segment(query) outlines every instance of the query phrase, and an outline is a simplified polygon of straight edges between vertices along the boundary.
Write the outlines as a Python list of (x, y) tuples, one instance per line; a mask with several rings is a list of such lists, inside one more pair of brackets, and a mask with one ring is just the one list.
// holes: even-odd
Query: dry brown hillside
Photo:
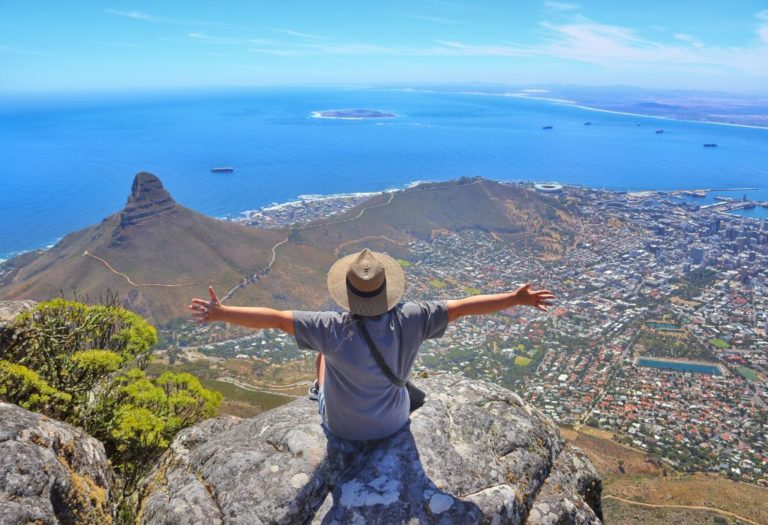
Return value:
[(228, 286), (238, 281), (243, 275), (257, 270), (269, 261), (271, 247), (283, 234), (277, 231), (262, 231), (209, 218), (175, 203), (155, 175), (140, 173), (136, 177), (125, 209), (105, 219), (99, 224), (68, 235), (52, 248), (34, 257), (28, 256), (7, 261), (0, 285), (0, 298), (45, 300), (63, 293), (68, 297), (72, 292), (95, 299), (109, 291), (118, 293), (136, 311), (156, 322), (160, 322), (182, 315), (191, 294), (213, 282)]
[(266, 304), (279, 307), (319, 308), (328, 304), (325, 280), (327, 270), (338, 257), (366, 246), (407, 259), (409, 241), (429, 238), (438, 231), (480, 229), (506, 238), (515, 249), (548, 259), (557, 258), (572, 239), (572, 215), (552, 200), (518, 185), (508, 185), (482, 179), (465, 179), (444, 183), (422, 185), (402, 191), (380, 194), (340, 216), (283, 230), (261, 230), (205, 217), (176, 203), (153, 174), (141, 173), (136, 176), (125, 208), (96, 225), (67, 236), (50, 250), (18, 257), (0, 266), (0, 298), (45, 300), (63, 293), (67, 296), (75, 292), (94, 300), (108, 292), (117, 292), (134, 310), (160, 324), (186, 314), (186, 306), (191, 296), (203, 294), (210, 283), (233, 304)]

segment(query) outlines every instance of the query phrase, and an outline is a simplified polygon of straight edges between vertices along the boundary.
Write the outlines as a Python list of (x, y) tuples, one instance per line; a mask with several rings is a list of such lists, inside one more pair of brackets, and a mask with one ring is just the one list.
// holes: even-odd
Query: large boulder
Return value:
[(362, 445), (325, 437), (313, 402), (301, 399), (252, 419), (220, 418), (206, 421), (180, 433), (147, 481), (139, 520), (146, 524), (375, 523), (600, 523), (602, 483), (592, 464), (579, 450), (565, 444), (554, 423), (511, 391), (493, 384), (442, 374), (418, 382), (428, 395), (426, 404), (412, 415), (411, 426), (376, 444)]
[(35, 524), (52, 524), (111, 523), (113, 514), (111, 494), (114, 476), (101, 443), (82, 431), (67, 424), (50, 419), (43, 415), (31, 412), (12, 404), (0, 402), (0, 525)]

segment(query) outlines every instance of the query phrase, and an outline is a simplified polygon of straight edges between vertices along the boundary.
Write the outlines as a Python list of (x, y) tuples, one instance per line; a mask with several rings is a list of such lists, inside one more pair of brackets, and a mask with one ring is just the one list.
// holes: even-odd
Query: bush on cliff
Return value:
[(0, 399), (63, 420), (80, 427), (103, 442), (112, 464), (122, 481), (122, 501), (133, 492), (137, 482), (167, 446), (178, 431), (201, 420), (215, 415), (222, 398), (221, 394), (203, 388), (197, 378), (189, 374), (167, 372), (152, 380), (142, 372), (149, 360), (151, 346), (157, 342), (156, 330), (143, 318), (114, 304), (92, 305), (61, 299), (54, 299), (18, 316), (4, 332), (0, 346)]
[(215, 416), (222, 397), (220, 393), (205, 389), (196, 377), (190, 374), (165, 372), (156, 379), (148, 379), (140, 369), (133, 369), (115, 378), (110, 385), (108, 394), (102, 396), (95, 410), (99, 427), (91, 430), (92, 434), (103, 442), (115, 468), (131, 489), (151, 464), (169, 444), (177, 432), (203, 419)]

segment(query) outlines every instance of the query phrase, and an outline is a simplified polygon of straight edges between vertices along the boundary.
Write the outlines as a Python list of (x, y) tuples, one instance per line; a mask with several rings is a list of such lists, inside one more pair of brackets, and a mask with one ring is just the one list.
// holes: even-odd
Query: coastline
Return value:
[(328, 116), (322, 115), (322, 112), (318, 111), (311, 111), (310, 118), (322, 119), (333, 120), (352, 120), (350, 121), (366, 120), (361, 117), (338, 117)]
[(733, 123), (686, 119), (614, 110), (585, 105), (573, 100), (550, 97), (538, 96), (523, 92), (516, 93), (512, 92), (498, 93), (491, 93), (479, 91), (452, 91), (418, 90), (410, 88), (398, 88), (394, 91), (430, 93), (445, 93), (461, 95), (486, 96), (505, 97), (540, 101), (560, 105), (568, 106), (590, 111), (628, 116), (680, 122), (717, 125), (753, 129), (768, 130), (768, 125), (762, 126), (758, 125)]
[[(420, 179), (406, 183), (400, 187), (392, 187), (377, 191), (367, 192), (356, 192), (329, 194), (301, 194), (290, 200), (280, 203), (274, 202), (256, 209), (248, 209), (233, 213), (228, 216), (209, 216), (222, 221), (241, 222), (247, 221), (250, 215), (275, 212), (307, 203), (318, 202), (328, 202), (338, 200), (371, 198), (376, 195), (392, 193), (405, 190), (425, 183), (438, 182), (447, 182), (425, 179)], [(13, 258), (35, 251), (44, 251), (52, 248), (64, 237), (62, 236), (52, 243), (36, 248), (14, 251), (0, 255), (0, 266)], [(647, 189), (631, 190), (629, 194), (641, 195), (645, 193), (653, 193), (662, 192), (666, 194), (691, 190), (689, 187), (680, 189)], [(565, 188), (570, 187), (601, 191), (624, 193), (626, 190), (600, 188), (576, 184), (564, 184)], [(513, 179), (508, 180), (497, 180), (503, 183), (514, 183), (533, 184), (547, 181)], [(750, 217), (729, 212), (728, 215), (740, 217), (744, 219), (760, 221), (768, 219)]]
[(568, 105), (591, 111), (616, 114), (621, 115), (656, 119), (661, 120), (715, 125), (753, 129), (768, 130), (768, 126), (761, 126), (745, 124), (718, 122), (702, 120), (679, 119), (677, 118), (626, 112), (611, 110), (583, 105), (576, 103), (563, 102), (562, 105)]
[(0, 268), (6, 262), (23, 255), (33, 252), (43, 252), (49, 250), (58, 244), (66, 235), (57, 238), (54, 242), (44, 245), (40, 247), (18, 250), (5, 253), (0, 255)]
[[(365, 198), (372, 197), (376, 195), (393, 193), (414, 187), (424, 183), (437, 182), (433, 180), (423, 179), (409, 182), (400, 187), (393, 187), (378, 191), (366, 192), (352, 192), (329, 194), (300, 194), (294, 199), (285, 202), (279, 203), (274, 202), (257, 209), (250, 209), (241, 211), (236, 215), (240, 216), (256, 212), (273, 211), (282, 209), (308, 202), (317, 202), (337, 200), (342, 199)], [(217, 219), (224, 220), (225, 218), (216, 217)]]

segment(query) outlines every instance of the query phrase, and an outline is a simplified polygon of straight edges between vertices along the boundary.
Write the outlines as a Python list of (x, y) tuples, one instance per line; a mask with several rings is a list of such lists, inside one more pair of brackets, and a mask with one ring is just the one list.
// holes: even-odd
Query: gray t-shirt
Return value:
[[(325, 357), (325, 371), (324, 388), (326, 425), (335, 436), (351, 440), (369, 440), (387, 437), (401, 428), (408, 420), (410, 403), (406, 389), (393, 385), (377, 365), (352, 315), (347, 312), (317, 312), (293, 311), (295, 337), (300, 348), (320, 351)], [(397, 377), (406, 380), (423, 340), (442, 337), (449, 321), (446, 301), (403, 302), (382, 316), (365, 318), (365, 325), (389, 367)]]

